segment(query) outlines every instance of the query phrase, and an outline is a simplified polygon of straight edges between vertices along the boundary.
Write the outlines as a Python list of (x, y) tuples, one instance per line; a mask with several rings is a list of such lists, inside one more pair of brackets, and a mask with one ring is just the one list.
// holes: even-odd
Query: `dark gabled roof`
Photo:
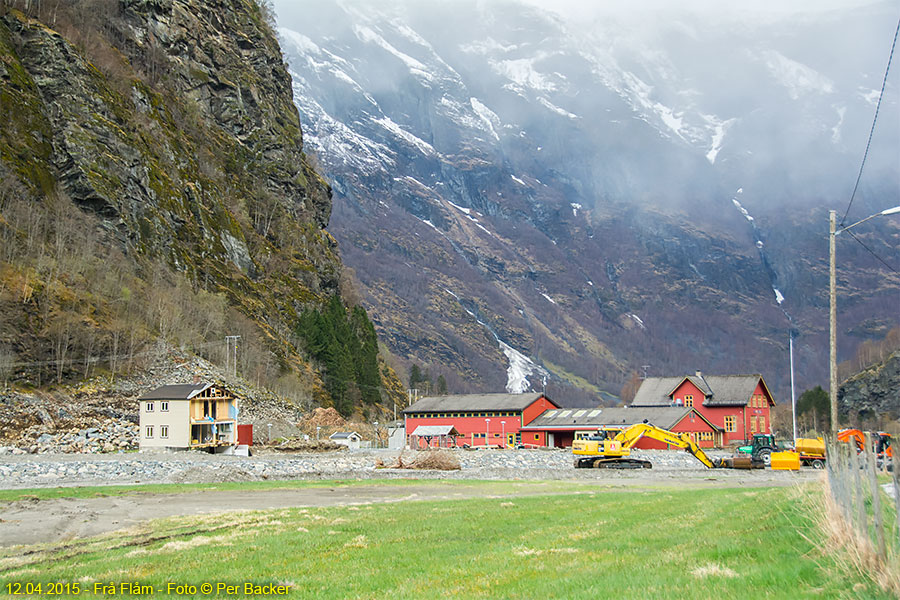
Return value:
[(542, 397), (557, 406), (554, 402), (541, 393), (509, 394), (473, 394), (424, 397), (403, 411), (404, 414), (417, 413), (487, 411), (507, 410), (520, 411), (526, 408)]
[(684, 377), (649, 377), (643, 380), (631, 404), (632, 407), (645, 406), (669, 406), (673, 403), (670, 395), (674, 390), (684, 379)]
[(335, 432), (328, 437), (331, 439), (349, 439), (355, 436), (358, 438), (362, 438), (359, 434), (355, 432)]
[(631, 405), (633, 407), (672, 406), (672, 395), (685, 380), (689, 381), (705, 394), (703, 406), (746, 406), (757, 386), (761, 382), (770, 401), (775, 404), (761, 375), (753, 374), (751, 375), (695, 375), (675, 377), (649, 377), (643, 381)]
[(705, 406), (747, 405), (758, 384), (762, 383), (763, 389), (770, 400), (774, 402), (761, 374), (747, 375), (703, 376), (714, 393), (704, 402)]
[(664, 429), (670, 429), (680, 422), (692, 412), (698, 416), (715, 430), (720, 429), (711, 423), (698, 412), (688, 407), (628, 407), (585, 409), (565, 409), (549, 410), (527, 425), (523, 430), (562, 429), (582, 428), (589, 429), (605, 426), (628, 426), (646, 421)]
[(186, 384), (166, 385), (162, 386), (143, 395), (137, 400), (187, 400), (192, 398), (201, 392), (213, 385), (209, 383), (198, 383), (196, 384)]

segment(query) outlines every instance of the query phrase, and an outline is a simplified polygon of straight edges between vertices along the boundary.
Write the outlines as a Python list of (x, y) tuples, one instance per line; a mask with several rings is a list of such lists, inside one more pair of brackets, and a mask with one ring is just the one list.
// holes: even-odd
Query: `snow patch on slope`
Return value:
[(549, 109), (555, 113), (573, 120), (578, 119), (578, 115), (571, 113), (560, 107), (555, 105), (542, 96), (537, 98), (538, 102), (545, 107)]
[(373, 119), (373, 122), (378, 124), (416, 148), (423, 154), (428, 155), (432, 155), (436, 154), (435, 149), (428, 143), (411, 133), (405, 130), (390, 118), (386, 116), (379, 119)]
[(414, 76), (427, 82), (433, 81), (433, 77), (425, 64), (397, 49), (380, 35), (367, 26), (361, 25), (354, 25), (353, 30), (358, 39), (365, 43), (373, 43), (379, 46), (403, 62)]
[(774, 50), (766, 50), (762, 54), (765, 64), (771, 75), (787, 89), (789, 97), (794, 100), (798, 100), (803, 95), (812, 93), (833, 94), (835, 86), (832, 80), (806, 65), (791, 59)]
[(474, 112), (480, 119), (484, 125), (484, 128), (491, 133), (494, 138), (499, 141), (499, 136), (495, 130), (495, 126), (500, 126), (500, 120), (498, 116), (485, 105), (474, 97), (470, 99), (470, 104)]
[(502, 340), (488, 323), (483, 321), (463, 304), (459, 296), (450, 290), (445, 288), (446, 292), (458, 301), (462, 308), (481, 325), (487, 329), (498, 343), (501, 350), (510, 362), (507, 371), (507, 382), (506, 389), (508, 393), (523, 393), (529, 390), (531, 386), (528, 378), (535, 374), (542, 376), (550, 375), (547, 371), (538, 365), (531, 359)]

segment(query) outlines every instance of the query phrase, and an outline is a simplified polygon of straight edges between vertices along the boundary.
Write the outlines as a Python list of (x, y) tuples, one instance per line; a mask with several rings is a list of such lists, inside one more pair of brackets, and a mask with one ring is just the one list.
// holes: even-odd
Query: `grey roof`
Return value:
[[(547, 397), (540, 393), (510, 394), (496, 394), (473, 394), (424, 397), (403, 411), (404, 414), (415, 413), (448, 412), (487, 411), (508, 410), (523, 410), (542, 397)], [(546, 399), (555, 405), (557, 404), (548, 398)]]
[(361, 437), (358, 433), (354, 432), (335, 432), (328, 437), (331, 439), (347, 439), (351, 438), (355, 436), (359, 438)]
[(668, 406), (672, 404), (672, 400), (669, 395), (678, 384), (685, 379), (683, 377), (649, 377), (643, 380), (630, 406)]
[(192, 398), (213, 385), (209, 383), (198, 383), (196, 384), (187, 384), (165, 385), (147, 393), (140, 397), (139, 400), (154, 400), (158, 399), (165, 400), (187, 400)]
[(751, 375), (694, 375), (675, 377), (650, 377), (644, 380), (637, 392), (631, 406), (635, 407), (644, 406), (670, 406), (672, 402), (671, 395), (679, 384), (688, 379), (706, 395), (703, 406), (746, 406), (760, 381), (768, 394), (768, 389), (761, 375), (756, 374)]
[(422, 437), (448, 435), (452, 435), (457, 436), (461, 434), (451, 425), (419, 425), (411, 435)]
[[(686, 417), (693, 409), (686, 407), (628, 407), (585, 409), (560, 409), (547, 411), (522, 429), (526, 430), (539, 429), (589, 429), (605, 426), (628, 426), (646, 421), (661, 428), (670, 429)], [(708, 423), (703, 417), (694, 411), (702, 419)]]

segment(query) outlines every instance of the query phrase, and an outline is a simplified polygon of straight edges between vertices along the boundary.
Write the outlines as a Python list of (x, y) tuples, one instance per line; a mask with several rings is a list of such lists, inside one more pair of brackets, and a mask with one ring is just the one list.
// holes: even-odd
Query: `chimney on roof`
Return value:
[(193, 382), (195, 385), (200, 383), (201, 379), (199, 374), (194, 374), (193, 378)]
[(702, 371), (698, 370), (695, 371), (695, 376), (699, 378), (702, 378), (703, 376)]

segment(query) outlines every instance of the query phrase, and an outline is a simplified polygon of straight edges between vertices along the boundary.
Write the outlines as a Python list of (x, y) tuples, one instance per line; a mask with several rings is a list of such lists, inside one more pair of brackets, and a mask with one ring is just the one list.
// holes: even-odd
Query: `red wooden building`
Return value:
[(771, 433), (771, 408), (775, 403), (761, 375), (727, 375), (723, 376), (705, 375), (698, 371), (693, 375), (673, 377), (650, 377), (643, 381), (632, 403), (631, 407), (680, 407), (693, 408), (706, 420), (721, 430), (721, 439), (716, 439), (716, 446), (740, 443), (750, 439), (754, 433)]
[(458, 433), (455, 442), (457, 446), (515, 446), (525, 441), (521, 435), (521, 429), (547, 410), (559, 408), (557, 404), (539, 392), (520, 394), (476, 394), (423, 397), (404, 411), (405, 427), (408, 436), (421, 425), (432, 426), (438, 425), (453, 426)]
[[(600, 428), (619, 428), (624, 429), (634, 424), (646, 422), (671, 431), (688, 433), (700, 447), (714, 447), (716, 439), (721, 439), (722, 430), (711, 423), (693, 408), (681, 406), (658, 407), (571, 409), (556, 409), (547, 411), (522, 429), (522, 443), (564, 448), (572, 446), (573, 440), (592, 435)], [(643, 438), (633, 447), (644, 449), (666, 449), (667, 445), (652, 439)]]

